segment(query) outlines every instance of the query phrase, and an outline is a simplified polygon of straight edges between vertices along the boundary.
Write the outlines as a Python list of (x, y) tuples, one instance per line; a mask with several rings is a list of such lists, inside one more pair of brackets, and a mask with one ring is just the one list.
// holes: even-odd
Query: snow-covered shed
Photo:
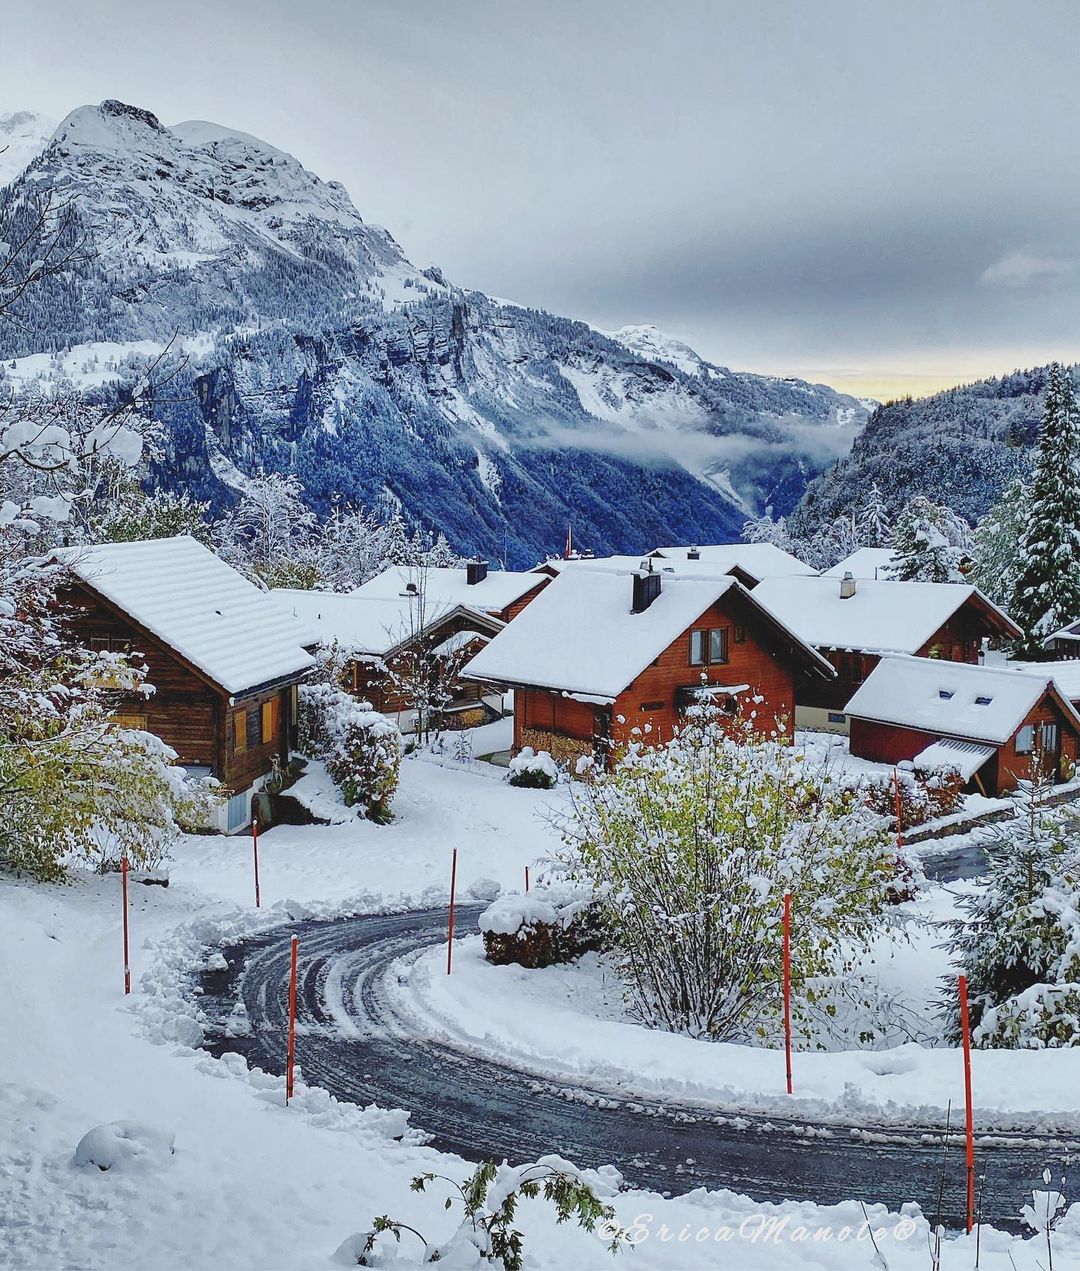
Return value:
[(917, 769), (929, 772), (953, 767), (980, 792), (992, 796), (1015, 788), (1031, 771), (1032, 757), (1037, 751), (1050, 771), (1066, 774), (1076, 761), (1080, 739), (1080, 716), (1055, 681), (1048, 666), (1042, 673), (943, 661), (932, 657), (884, 656), (847, 705), (851, 723), (850, 753), (860, 758), (892, 764), (910, 760)]
[(270, 591), (271, 601), (311, 630), (318, 643), (326, 648), (336, 646), (346, 662), (347, 687), (358, 697), (370, 701), (377, 711), (393, 716), (403, 732), (412, 731), (416, 723), (414, 708), (400, 684), (407, 666), (423, 659), (441, 658), (446, 668), (445, 686), (451, 698), (442, 714), (446, 724), (474, 724), (501, 711), (501, 696), (471, 681), (462, 681), (454, 671), (506, 626), (502, 620), (483, 609), (449, 601), (440, 602), (430, 591), (379, 597), (359, 592), (339, 593), (280, 588)]
[(442, 611), (460, 605), (487, 613), (505, 622), (511, 621), (547, 584), (549, 577), (537, 571), (490, 570), (486, 562), (473, 560), (462, 567), (391, 566), (355, 589), (352, 594), (368, 598), (394, 600), (414, 598), (423, 593), (428, 609)]
[(269, 596), (190, 536), (62, 549), (55, 554), (71, 572), (59, 595), (75, 635), (90, 648), (136, 654), (148, 667), (154, 694), (122, 704), (119, 714), (128, 725), (153, 732), (174, 749), (185, 766), (214, 775), (231, 794), (219, 828), (232, 831), (251, 822), (251, 794), (260, 789), (276, 764), (288, 762), (295, 718), (295, 687), (313, 666), (311, 630), (272, 602)]
[(515, 746), (546, 750), (561, 760), (598, 752), (609, 754), (636, 738), (659, 741), (669, 737), (681, 714), (703, 682), (727, 694), (728, 706), (745, 709), (752, 697), (761, 726), (791, 728), (796, 673), (831, 678), (832, 668), (730, 575), (709, 579), (665, 574), (657, 570), (567, 569), (516, 619), (464, 668), (464, 677), (515, 688)]
[(882, 654), (897, 653), (924, 656), (954, 662), (978, 664), (984, 645), (1013, 641), (1021, 635), (1014, 622), (974, 586), (946, 583), (903, 582), (857, 578), (850, 574), (841, 578), (830, 576), (765, 579), (755, 590), (755, 598), (829, 659), (837, 672), (836, 680), (801, 679), (796, 688), (796, 723), (800, 726), (840, 732), (848, 731), (847, 704), (850, 698), (875, 668)]

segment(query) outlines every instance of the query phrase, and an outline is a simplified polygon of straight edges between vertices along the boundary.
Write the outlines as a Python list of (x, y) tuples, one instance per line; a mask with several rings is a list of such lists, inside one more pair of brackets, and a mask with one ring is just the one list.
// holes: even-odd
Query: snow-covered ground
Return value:
[[(169, 888), (132, 885), (133, 996), (122, 995), (119, 878), (79, 875), (66, 887), (0, 881), (0, 1009), (5, 1039), (0, 1094), (0, 1265), (13, 1271), (110, 1271), (328, 1268), (339, 1244), (386, 1212), (446, 1240), (455, 1222), (444, 1210), (445, 1188), (414, 1195), (407, 1186), (413, 1174), (432, 1168), (461, 1179), (470, 1167), (423, 1146), (400, 1112), (356, 1109), (303, 1086), (290, 1108), (283, 1107), (282, 1081), (193, 1049), (192, 1004), (180, 995), (183, 973), (213, 956), (200, 945), (287, 920), (290, 912), (330, 913), (428, 903), (446, 895), (451, 848), (457, 847), (461, 891), (486, 878), (517, 887), (525, 865), (545, 856), (555, 841), (542, 809), (561, 795), (509, 788), (485, 769), (407, 759), (393, 825), (382, 827), (356, 821), (321, 827), (279, 827), (262, 836), (260, 847), (263, 910), (253, 910), (250, 845), (246, 839), (186, 838), (176, 853)], [(540, 1204), (524, 1203), (519, 1216), (534, 1268), (699, 1267), (862, 1269), (875, 1264), (861, 1206), (761, 1205), (730, 1193), (695, 1192), (673, 1201), (634, 1191), (617, 1199), (618, 1218), (645, 1239), (613, 1262), (599, 1240), (555, 1223)], [(157, 1137), (130, 1130), (147, 1148), (107, 1172), (75, 1163), (75, 1146), (94, 1126), (118, 1121), (142, 1123), (165, 1132)], [(869, 1210), (890, 1271), (920, 1271), (928, 1265), (925, 1222)], [(1045, 1245), (982, 1233), (982, 1265), (1032, 1271), (1045, 1257)], [(1080, 1265), (1079, 1214), (1064, 1220), (1054, 1251), (1059, 1266)], [(467, 994), (482, 971), (466, 943), (454, 977), (455, 990)], [(945, 1271), (973, 1265), (973, 1241), (946, 1241)], [(499, 995), (477, 1008), (506, 1030), (504, 998)], [(837, 1056), (800, 1056), (799, 1084), (813, 1081), (809, 1060), (836, 1064)], [(771, 1055), (756, 1051), (760, 1088), (772, 1086)], [(560, 1007), (529, 988), (538, 1019)], [(536, 1030), (520, 999), (516, 1007), (521, 1030)], [(812, 1240), (802, 1233), (821, 1228), (832, 1233)], [(600, 1021), (625, 1031), (625, 1020)]]

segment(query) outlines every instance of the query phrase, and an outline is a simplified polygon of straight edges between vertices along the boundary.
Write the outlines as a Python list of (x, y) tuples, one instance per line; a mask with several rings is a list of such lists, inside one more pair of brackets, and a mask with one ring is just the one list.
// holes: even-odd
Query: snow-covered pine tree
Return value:
[(881, 489), (875, 480), (872, 485), (865, 504), (856, 517), (856, 534), (860, 542), (860, 546), (873, 547), (886, 547), (892, 542), (893, 527)]
[(996, 603), (1005, 608), (1011, 605), (1021, 566), (1020, 544), (1031, 494), (1030, 487), (1023, 477), (1017, 477), (980, 523), (975, 532), (973, 553), (974, 567), (971, 577), (978, 587)]
[(961, 536), (950, 521), (951, 511), (936, 504), (924, 496), (916, 496), (907, 505), (897, 520), (892, 542), (893, 554), (889, 564), (890, 576), (895, 580), (945, 583), (962, 581), (959, 564), (966, 552), (954, 540)]
[[(1074, 812), (1046, 807), (1055, 774), (1044, 769), (1036, 757), (1029, 778), (1021, 783), (1021, 806), (1018, 818), (991, 827), (984, 838), (988, 869), (985, 887), (959, 900), (965, 916), (953, 924), (949, 947), (960, 971), (968, 978), (973, 1043), (988, 1048), (1080, 1046), (1080, 988), (1080, 829)], [(948, 981), (945, 999), (953, 1041), (961, 1040), (954, 981)]]
[(1075, 398), (1071, 372), (1056, 362), (1049, 369), (1039, 441), (1019, 547), (1020, 567), (1009, 610), (1024, 632), (1022, 651), (1031, 654), (1039, 653), (1044, 638), (1080, 616), (1080, 415)]

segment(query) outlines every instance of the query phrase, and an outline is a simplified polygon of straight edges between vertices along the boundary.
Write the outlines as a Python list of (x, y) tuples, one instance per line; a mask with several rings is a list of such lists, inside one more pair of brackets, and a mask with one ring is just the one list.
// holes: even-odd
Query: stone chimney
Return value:
[(857, 588), (856, 580), (851, 572), (847, 571), (843, 576), (840, 582), (839, 594), (841, 599), (847, 599), (855, 596)]

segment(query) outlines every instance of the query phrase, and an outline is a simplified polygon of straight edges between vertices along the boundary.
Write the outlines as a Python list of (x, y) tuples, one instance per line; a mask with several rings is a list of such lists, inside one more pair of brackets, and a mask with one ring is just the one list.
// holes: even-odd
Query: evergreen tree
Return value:
[[(1035, 755), (1029, 778), (1021, 782), (1019, 816), (988, 829), (984, 842), (988, 867), (986, 887), (959, 899), (964, 917), (954, 922), (948, 948), (968, 980), (971, 1025), (975, 1044), (987, 1047), (1080, 1045), (1080, 828), (1075, 813), (1046, 806), (1056, 774)], [(945, 999), (952, 1041), (961, 1040), (954, 981), (949, 981)]]
[(890, 576), (895, 580), (945, 583), (963, 581), (958, 565), (966, 553), (961, 544), (954, 540), (966, 538), (963, 525), (951, 510), (937, 505), (923, 496), (916, 496), (904, 509), (897, 521), (893, 537), (893, 555), (889, 564)]
[(996, 603), (1006, 608), (1011, 605), (1021, 566), (1020, 543), (1031, 493), (1030, 487), (1022, 477), (1018, 477), (1010, 485), (1001, 498), (989, 511), (976, 530), (973, 549), (974, 565), (972, 579), (980, 589)]
[(1029, 654), (1039, 652), (1044, 638), (1080, 616), (1080, 420), (1070, 371), (1054, 362), (1048, 375), (1041, 429), (1024, 524), (1019, 543), (1020, 568), (1009, 610), (1024, 632), (1022, 649)]
[(886, 506), (885, 500), (878, 483), (874, 481), (862, 510), (858, 514), (856, 522), (856, 532), (862, 546), (878, 548), (888, 546), (892, 540), (893, 528)]

